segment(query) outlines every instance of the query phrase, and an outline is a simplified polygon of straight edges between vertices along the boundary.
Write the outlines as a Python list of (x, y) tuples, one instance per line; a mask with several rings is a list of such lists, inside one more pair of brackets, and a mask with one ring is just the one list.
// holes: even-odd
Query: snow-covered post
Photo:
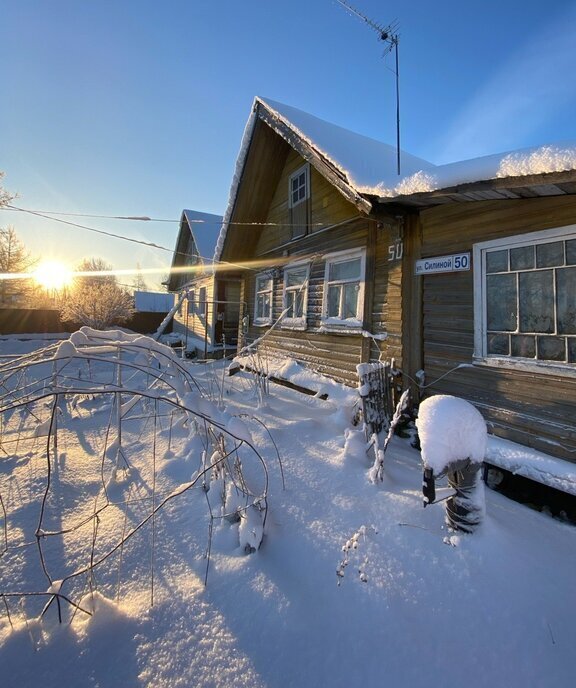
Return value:
[[(481, 477), (481, 467), (485, 456), (487, 435), (486, 423), (477, 409), (467, 401), (448, 395), (437, 395), (427, 399), (421, 403), (416, 423), (422, 448), (421, 452), (428, 484), (432, 476), (437, 478), (447, 474), (449, 485), (456, 491), (446, 502), (446, 521), (453, 529), (471, 532), (481, 523), (485, 510), (484, 489)], [(425, 497), (425, 505), (432, 502)]]

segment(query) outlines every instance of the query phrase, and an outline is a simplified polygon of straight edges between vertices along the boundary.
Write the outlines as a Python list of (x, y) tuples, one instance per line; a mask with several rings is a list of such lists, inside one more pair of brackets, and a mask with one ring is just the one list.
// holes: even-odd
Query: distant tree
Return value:
[(75, 279), (74, 283), (77, 287), (86, 288), (92, 286), (100, 286), (104, 284), (118, 285), (116, 276), (112, 273), (113, 269), (111, 265), (101, 258), (94, 257), (83, 259), (76, 268), (76, 273), (88, 273), (78, 275)]
[[(12, 226), (5, 228), (0, 228), (0, 273), (5, 275), (29, 272), (31, 268), (38, 262), (21, 242)], [(4, 276), (0, 281), (0, 305), (4, 306), (17, 305), (29, 305), (29, 301), (35, 290), (35, 286), (30, 278), (14, 279)]]
[(10, 193), (3, 188), (1, 182), (4, 176), (4, 173), (0, 171), (0, 208), (6, 205), (15, 198), (15, 195)]
[(87, 274), (76, 277), (69, 295), (61, 307), (61, 316), (64, 321), (78, 322), (96, 329), (105, 329), (113, 325), (122, 324), (131, 317), (134, 311), (133, 297), (129, 291), (118, 284), (116, 277), (111, 272), (113, 268), (100, 258), (92, 258), (81, 261), (76, 272), (87, 273), (97, 273), (93, 275)]
[(137, 272), (132, 283), (134, 291), (147, 291), (147, 285), (144, 279), (141, 271), (141, 267), (139, 263), (137, 263)]

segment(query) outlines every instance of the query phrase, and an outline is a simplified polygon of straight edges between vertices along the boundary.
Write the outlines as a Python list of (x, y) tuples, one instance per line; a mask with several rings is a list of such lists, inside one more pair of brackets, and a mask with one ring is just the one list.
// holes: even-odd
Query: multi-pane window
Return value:
[(483, 313), (481, 331), (477, 333), (483, 355), (566, 364), (576, 364), (576, 226), (563, 229), (510, 238), (504, 241), (483, 243), (476, 248), (476, 265), (482, 265), (482, 289)]
[(284, 272), (284, 295), (283, 303), (285, 312), (282, 324), (287, 327), (305, 328), (306, 324), (307, 290), (309, 268), (308, 264), (299, 266), (287, 267)]
[(195, 291), (194, 289), (190, 289), (187, 293), (188, 305), (188, 311), (189, 313), (194, 312), (196, 308)]
[(266, 274), (256, 276), (255, 314), (254, 323), (259, 325), (270, 324), (272, 317), (272, 299), (273, 281), (271, 277)]
[(324, 324), (336, 324), (357, 327), (361, 326), (363, 317), (365, 255), (363, 251), (336, 254), (327, 257), (325, 274), (323, 316)]
[(308, 202), (310, 194), (309, 173), (309, 165), (306, 164), (289, 177), (289, 203), (291, 223), (291, 235), (293, 239), (304, 235), (307, 233), (309, 221), (309, 204)]

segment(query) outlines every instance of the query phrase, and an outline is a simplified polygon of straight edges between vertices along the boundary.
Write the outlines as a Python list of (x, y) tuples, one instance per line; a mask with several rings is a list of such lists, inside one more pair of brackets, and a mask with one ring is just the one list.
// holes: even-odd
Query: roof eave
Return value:
[(425, 207), (449, 203), (469, 202), (483, 200), (516, 200), (522, 198), (544, 197), (568, 195), (576, 194), (576, 170), (563, 171), (512, 177), (503, 177), (474, 181), (416, 193), (390, 196), (381, 196), (376, 199), (379, 204), (388, 205), (392, 204)]

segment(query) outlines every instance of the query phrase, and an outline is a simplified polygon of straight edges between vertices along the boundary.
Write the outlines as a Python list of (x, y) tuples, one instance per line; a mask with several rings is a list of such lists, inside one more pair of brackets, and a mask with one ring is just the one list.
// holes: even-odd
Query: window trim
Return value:
[[(272, 275), (268, 272), (262, 272), (255, 275), (254, 314), (253, 325), (259, 327), (270, 325), (272, 322), (273, 296), (274, 290), (274, 280)], [(269, 293), (270, 297), (270, 315), (266, 318), (258, 317), (258, 300), (259, 294)], [(265, 289), (258, 289), (258, 282), (263, 279), (268, 280), (269, 284), (269, 288)]]
[[(324, 255), (325, 264), (321, 323), (323, 327), (330, 329), (343, 329), (346, 331), (357, 331), (363, 329), (366, 280), (366, 249), (362, 246), (361, 248), (345, 250)], [(344, 262), (357, 259), (360, 258), (359, 290), (357, 308), (357, 318), (353, 319), (344, 319), (333, 317), (328, 317), (328, 289), (331, 282), (329, 278), (330, 266), (335, 263)]]
[(196, 288), (192, 288), (187, 290), (187, 295), (188, 307), (187, 309), (189, 313), (194, 313), (196, 306)]
[[(310, 213), (309, 202), (311, 195), (311, 182), (310, 165), (307, 161), (297, 169), (289, 176), (288, 183), (288, 204), (291, 226), (290, 231), (291, 241), (297, 240), (307, 235), (309, 231), (310, 219)], [(292, 183), (295, 178), (300, 176), (303, 172), (305, 176), (305, 196), (294, 204), (292, 194)], [(303, 231), (297, 234), (294, 233), (296, 225), (294, 223), (294, 214), (292, 210), (300, 206), (305, 206), (306, 222), (302, 225)]]
[[(283, 312), (287, 309), (287, 291), (300, 291), (302, 288), (304, 293), (303, 304), (303, 313), (302, 317), (292, 318), (285, 316), (282, 319), (281, 326), (283, 329), (302, 330), (307, 330), (307, 319), (308, 297), (310, 274), (310, 262), (302, 262), (292, 263), (284, 267), (283, 288), (282, 296)], [(297, 287), (287, 288), (287, 276), (290, 271), (306, 268), (306, 274), (304, 280), (304, 286), (300, 288)]]
[[(291, 209), (307, 201), (310, 197), (310, 165), (306, 162), (296, 170), (289, 176), (288, 187), (288, 207)], [(292, 197), (292, 183), (293, 179), (300, 176), (304, 171), (305, 177), (305, 196), (294, 204)]]
[(527, 245), (536, 246), (561, 240), (566, 241), (576, 238), (576, 224), (515, 235), (473, 244), (474, 288), (474, 364), (519, 370), (527, 372), (533, 372), (565, 375), (576, 378), (576, 364), (567, 362), (507, 356), (487, 353), (487, 322), (486, 257), (487, 252), (494, 249), (510, 249)]

